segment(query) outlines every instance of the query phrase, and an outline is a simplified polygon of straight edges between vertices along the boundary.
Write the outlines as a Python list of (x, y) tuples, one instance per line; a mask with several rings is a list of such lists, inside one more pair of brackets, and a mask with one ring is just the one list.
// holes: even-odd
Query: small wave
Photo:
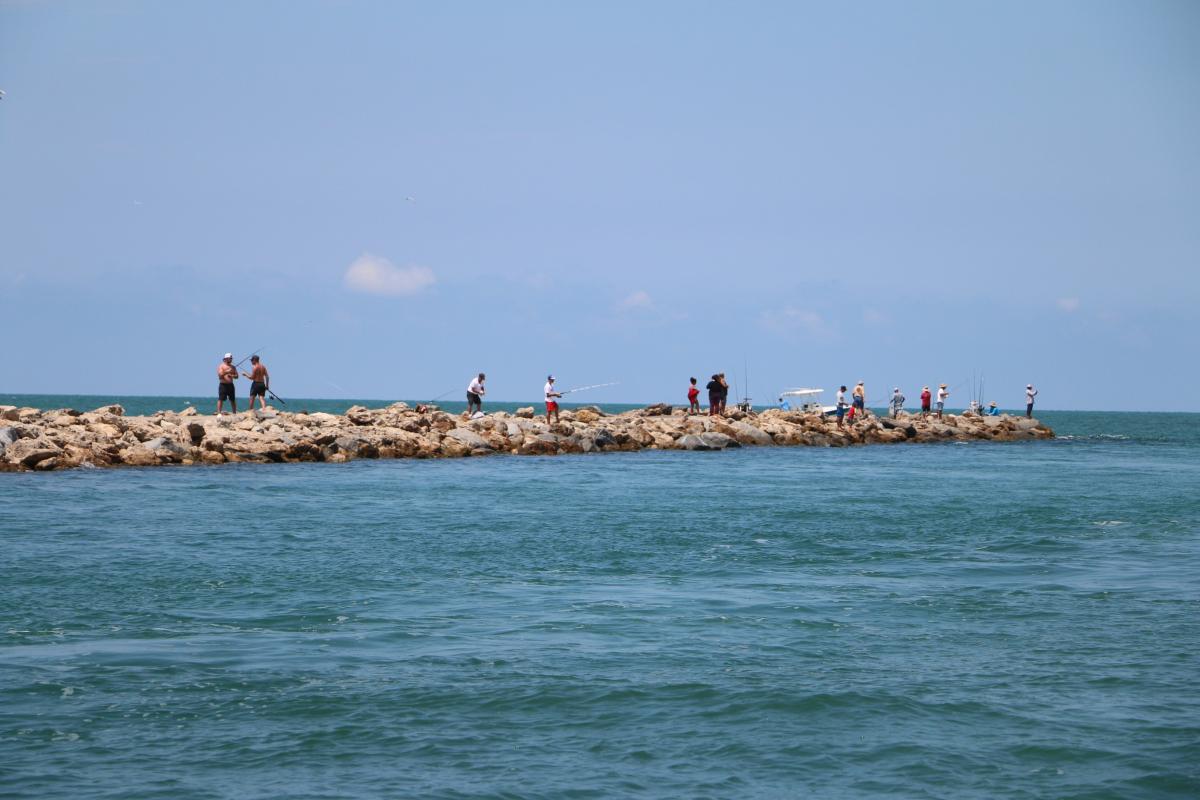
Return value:
[(1080, 435), (1064, 434), (1056, 435), (1056, 439), (1062, 441), (1131, 441), (1132, 437), (1122, 434), (1116, 434), (1102, 433), (1100, 434), (1090, 434)]
[(1091, 524), (1098, 526), (1117, 526), (1129, 524), (1128, 522), (1119, 520), (1103, 520), (1099, 521), (1095, 521)]

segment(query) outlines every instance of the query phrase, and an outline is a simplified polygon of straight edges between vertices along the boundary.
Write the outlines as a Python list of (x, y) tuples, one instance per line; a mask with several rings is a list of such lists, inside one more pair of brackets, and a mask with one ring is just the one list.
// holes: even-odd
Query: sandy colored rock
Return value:
[(1020, 441), (1053, 437), (1053, 432), (1035, 420), (1007, 416), (993, 417), (947, 415), (941, 420), (905, 415), (898, 419), (873, 417), (840, 428), (828, 417), (775, 410), (758, 413), (737, 412), (724, 417), (696, 416), (658, 406), (609, 416), (594, 408), (575, 409), (552, 426), (527, 407), (516, 414), (496, 413), (468, 419), (431, 408), (394, 404), (383, 409), (351, 408), (346, 415), (295, 413), (273, 409), (217, 417), (194, 412), (162, 412), (146, 417), (125, 417), (121, 406), (108, 406), (81, 414), (66, 408), (43, 413), (35, 409), (0, 407), (0, 415), (16, 416), (0, 429), (0, 471), (67, 469), (83, 465), (108, 466), (213, 465), (227, 463), (327, 462), (340, 463), (359, 459), (460, 457), (498, 453), (546, 455), (663, 449), (721, 450), (742, 446), (841, 446), (977, 440)]

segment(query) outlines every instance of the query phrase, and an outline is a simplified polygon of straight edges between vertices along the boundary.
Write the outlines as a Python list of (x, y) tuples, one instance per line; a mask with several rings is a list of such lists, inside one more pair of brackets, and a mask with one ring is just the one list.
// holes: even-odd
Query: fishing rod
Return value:
[(564, 395), (582, 391), (616, 385), (619, 385), (619, 382), (610, 382), (606, 383), (603, 383), (578, 387), (567, 390), (561, 393)]
[(237, 368), (241, 366), (246, 361), (252, 357), (261, 353), (266, 347), (261, 347), (254, 351), (235, 364), (234, 367)]
[(271, 389), (267, 388), (266, 391), (269, 396), (283, 405), (287, 405), (286, 401), (273, 392)]
[(456, 389), (451, 389), (426, 402), (431, 404), (436, 402), (441, 399), (451, 394)]

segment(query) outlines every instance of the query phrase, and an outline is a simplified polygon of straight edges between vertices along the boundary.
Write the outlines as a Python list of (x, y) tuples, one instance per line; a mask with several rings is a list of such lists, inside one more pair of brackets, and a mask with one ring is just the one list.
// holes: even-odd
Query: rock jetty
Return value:
[(471, 419), (429, 407), (396, 403), (385, 408), (352, 407), (343, 415), (265, 410), (220, 417), (201, 415), (193, 409), (128, 418), (119, 404), (84, 412), (71, 409), (49, 410), (0, 406), (0, 471), (49, 470), (84, 467), (220, 464), (231, 462), (343, 462), (367, 458), (445, 458), (494, 454), (547, 455), (652, 449), (719, 450), (743, 446), (843, 446), (881, 443), (920, 443), (975, 440), (1009, 441), (1053, 438), (1053, 431), (1035, 420), (1009, 416), (946, 415), (942, 420), (906, 414), (895, 420), (876, 416), (839, 429), (831, 417), (778, 410), (755, 412), (733, 411), (724, 417), (689, 416), (683, 410), (660, 404), (611, 416), (595, 407), (561, 411), (561, 421), (551, 426), (527, 407), (513, 413), (497, 412)]

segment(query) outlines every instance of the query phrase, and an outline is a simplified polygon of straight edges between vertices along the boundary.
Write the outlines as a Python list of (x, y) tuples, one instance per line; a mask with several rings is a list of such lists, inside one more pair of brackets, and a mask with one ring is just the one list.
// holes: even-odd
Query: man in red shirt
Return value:
[(929, 387), (924, 386), (920, 396), (922, 417), (927, 418), (930, 412), (932, 396)]

